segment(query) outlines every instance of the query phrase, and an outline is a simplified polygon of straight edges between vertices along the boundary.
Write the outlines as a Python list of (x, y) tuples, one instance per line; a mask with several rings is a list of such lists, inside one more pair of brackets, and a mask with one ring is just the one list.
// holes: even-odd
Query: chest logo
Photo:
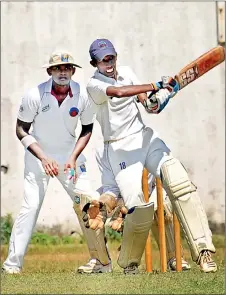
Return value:
[(50, 109), (50, 105), (49, 104), (47, 105), (42, 108), (42, 112), (45, 112), (49, 110)]
[(75, 107), (72, 107), (69, 111), (70, 116), (73, 117), (77, 116), (79, 112), (79, 109)]

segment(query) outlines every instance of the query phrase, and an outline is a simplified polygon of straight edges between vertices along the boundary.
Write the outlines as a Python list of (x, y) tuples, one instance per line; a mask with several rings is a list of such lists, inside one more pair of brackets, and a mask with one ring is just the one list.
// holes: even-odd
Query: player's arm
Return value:
[(176, 95), (176, 94), (179, 90), (179, 85), (177, 81), (171, 77), (167, 76), (163, 76), (161, 82), (159, 82), (160, 86), (160, 90), (155, 90), (151, 92), (147, 95), (143, 94), (138, 96), (138, 100), (142, 103), (148, 113), (158, 114), (159, 113), (163, 110), (168, 103), (171, 98)]
[(142, 84), (134, 72), (130, 67), (124, 67), (124, 70), (127, 77), (130, 81), (131, 84), (129, 85), (117, 87), (113, 86), (109, 86), (106, 90), (106, 94), (109, 96), (121, 98), (122, 97), (128, 97), (135, 96), (137, 95), (139, 100), (143, 104), (144, 102), (147, 98), (146, 93), (149, 92), (156, 91), (162, 88), (162, 84), (158, 82), (154, 83)]
[[(119, 97), (117, 98), (135, 96), (137, 95), (138, 99), (143, 105), (148, 113), (158, 113), (162, 111), (168, 102), (171, 97), (175, 95), (179, 88), (178, 82), (170, 77), (166, 77), (169, 79), (165, 83), (161, 81), (156, 83), (148, 84), (139, 84), (135, 85), (136, 80), (132, 78), (131, 81), (132, 85), (122, 86), (117, 87), (105, 82), (99, 81), (95, 79), (88, 84), (87, 89), (89, 96), (93, 102), (97, 105), (103, 104), (107, 101), (113, 97)], [(176, 82), (176, 85), (172, 88), (171, 81)], [(164, 87), (166, 89), (160, 89)], [(147, 93), (149, 93), (147, 98)]]
[(72, 152), (70, 156), (66, 162), (64, 166), (64, 172), (66, 173), (68, 168), (71, 174), (71, 178), (73, 181), (73, 183), (75, 183), (77, 178), (76, 167), (76, 162), (79, 156), (85, 148), (89, 141), (92, 134), (93, 127), (93, 123), (86, 125), (82, 125), (82, 129), (78, 139)]
[(122, 86), (118, 87), (112, 86), (107, 87), (106, 92), (107, 96), (120, 98), (124, 97), (128, 97), (137, 95), (142, 93), (149, 92), (159, 89), (159, 85), (156, 83), (149, 83), (151, 84), (134, 85)]
[[(93, 129), (93, 126), (95, 118), (95, 112), (86, 92), (84, 94), (82, 91), (81, 96), (81, 101), (83, 101), (83, 106), (80, 117), (82, 129), (78, 139), (72, 152), (69, 158), (65, 164), (64, 169), (65, 173), (68, 169), (74, 169), (72, 170), (76, 171), (76, 163), (77, 159), (87, 145), (91, 137)], [(73, 182), (75, 182), (77, 177), (76, 173), (73, 173)]]
[[(137, 101), (142, 103), (145, 109), (148, 113), (159, 113), (162, 111), (169, 101), (171, 97), (173, 97), (179, 89), (179, 86), (176, 80), (175, 80), (171, 77), (166, 76), (162, 76), (162, 81), (156, 83), (158, 89), (155, 89), (155, 90), (148, 93), (142, 93), (137, 95)], [(136, 75), (132, 70), (133, 69), (128, 68), (127, 70), (129, 74), (130, 78), (131, 81), (133, 85), (141, 84), (140, 80), (138, 79)]]
[(88, 98), (87, 91), (83, 92), (83, 88), (81, 92), (81, 96), (83, 103), (83, 109), (82, 109), (80, 118), (81, 122), (81, 132), (76, 143), (73, 151), (70, 158), (72, 159), (73, 163), (75, 163), (78, 157), (84, 149), (88, 143), (91, 137), (93, 129), (93, 126), (95, 118), (95, 112)]
[(148, 98), (147, 93), (140, 93), (142, 94), (138, 94), (137, 97), (137, 102), (143, 103), (141, 104), (145, 106), (145, 102), (146, 102)]
[(87, 87), (87, 91), (89, 95), (89, 97), (96, 105), (100, 105), (104, 103), (113, 97), (117, 97), (118, 98), (134, 96), (142, 93), (149, 92), (159, 89), (158, 87), (161, 86), (156, 83), (145, 84), (139, 85), (140, 84), (135, 85), (117, 86), (115, 86), (105, 82), (97, 80), (98, 79), (92, 79), (90, 83), (88, 83)]
[(29, 132), (32, 122), (26, 122), (22, 121), (19, 119), (17, 119), (16, 126), (16, 134), (18, 138), (26, 149), (30, 152), (37, 158), (40, 160), (44, 169), (46, 174), (51, 176), (52, 177), (57, 175), (58, 173), (58, 167), (57, 163), (53, 160), (48, 158), (36, 140), (33, 136), (29, 134)]
[(26, 149), (27, 149), (36, 157), (41, 161), (42, 161), (46, 156), (44, 152), (39, 145), (36, 140), (33, 136), (29, 134), (29, 131), (37, 113), (40, 103), (40, 96), (37, 88), (35, 88), (30, 90), (26, 93), (22, 99), (17, 117), (16, 128), (16, 134), (18, 138)]
[(26, 122), (22, 121), (19, 119), (17, 119), (16, 126), (16, 133), (17, 137), (25, 147), (26, 148), (36, 157), (40, 160), (44, 159), (46, 157), (45, 154), (39, 145), (36, 140), (33, 136), (29, 134), (29, 132), (32, 122)]
[[(137, 95), (138, 101), (142, 103), (148, 113), (160, 113), (165, 107), (168, 103), (171, 97), (175, 95), (179, 89), (179, 85), (176, 80), (171, 77), (165, 76), (162, 77), (162, 81), (156, 83), (146, 84), (141, 84), (134, 72), (129, 67), (127, 70), (132, 85), (119, 87), (109, 86), (106, 90), (106, 94), (111, 96), (122, 97), (133, 96)], [(155, 89), (149, 90), (151, 85)]]
[(52, 177), (58, 174), (58, 167), (57, 163), (53, 160), (48, 158), (36, 140), (33, 136), (28, 133), (30, 129), (35, 117), (37, 114), (40, 103), (40, 97), (39, 92), (37, 88), (35, 88), (26, 93), (22, 100), (18, 114), (17, 118), (16, 127), (16, 134), (18, 138), (24, 147), (37, 158), (40, 160), (44, 169), (46, 174)]
[(88, 143), (91, 137), (93, 128), (93, 123), (86, 125), (82, 125), (81, 133), (80, 134), (78, 139), (76, 143), (73, 151), (71, 155), (71, 157), (75, 163), (78, 157), (84, 149)]

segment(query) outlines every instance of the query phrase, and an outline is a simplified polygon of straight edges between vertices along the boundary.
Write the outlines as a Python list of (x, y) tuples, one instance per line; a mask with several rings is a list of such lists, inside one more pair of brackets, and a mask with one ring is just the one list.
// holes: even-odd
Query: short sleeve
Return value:
[(80, 97), (83, 101), (83, 106), (84, 106), (82, 111), (81, 114), (80, 118), (82, 126), (83, 125), (88, 125), (94, 123), (96, 117), (95, 112), (95, 110), (91, 102), (88, 98), (88, 97), (87, 93), (83, 91), (83, 93), (81, 93)]
[(128, 70), (129, 76), (132, 82), (132, 85), (141, 85), (142, 84), (139, 79), (138, 79), (136, 75), (131, 68), (128, 67)]
[(22, 121), (25, 122), (29, 123), (33, 122), (35, 117), (37, 114), (40, 104), (40, 96), (38, 88), (35, 88), (30, 90), (23, 96), (19, 109), (17, 118)]
[(96, 105), (100, 105), (106, 102), (108, 99), (109, 98), (106, 93), (106, 89), (110, 86), (112, 86), (111, 84), (97, 80), (97, 79), (92, 78), (88, 84), (87, 86), (87, 90), (89, 97)]

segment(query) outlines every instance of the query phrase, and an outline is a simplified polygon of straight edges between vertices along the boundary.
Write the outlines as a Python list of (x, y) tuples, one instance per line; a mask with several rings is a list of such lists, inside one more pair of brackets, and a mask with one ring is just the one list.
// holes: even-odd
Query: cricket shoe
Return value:
[(19, 274), (21, 273), (21, 269), (16, 267), (6, 267), (8, 268), (2, 267), (1, 272), (3, 274)]
[(92, 273), (108, 273), (112, 272), (112, 265), (110, 261), (109, 264), (105, 265), (101, 264), (101, 262), (99, 260), (95, 259), (90, 259), (88, 263), (79, 267), (77, 271), (79, 273), (91, 274)]
[(215, 272), (217, 271), (217, 267), (216, 263), (212, 259), (210, 251), (206, 250), (203, 250), (200, 254), (198, 259), (197, 262), (197, 263), (200, 267), (201, 271), (206, 273), (211, 272)]
[(130, 264), (130, 265), (125, 268), (124, 269), (124, 274), (127, 275), (134, 275), (139, 273), (138, 265), (133, 263)]
[[(176, 271), (176, 258), (174, 257), (170, 259), (167, 264), (169, 270), (174, 271)], [(182, 257), (182, 271), (190, 270), (191, 268), (191, 267), (187, 261), (185, 261)]]

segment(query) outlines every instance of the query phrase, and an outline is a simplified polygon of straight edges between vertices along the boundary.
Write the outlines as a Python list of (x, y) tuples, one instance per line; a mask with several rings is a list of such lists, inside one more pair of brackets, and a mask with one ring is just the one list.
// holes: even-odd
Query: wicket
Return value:
[[(158, 178), (156, 178), (157, 200), (157, 205), (158, 227), (159, 234), (160, 256), (160, 266), (161, 272), (166, 272), (167, 270), (166, 244), (165, 226), (164, 215), (163, 194), (163, 190), (161, 180)], [(182, 271), (181, 249), (180, 232), (180, 224), (174, 211), (173, 213), (174, 235), (175, 245), (176, 267), (176, 271), (178, 272)], [(152, 261), (151, 235), (149, 233), (146, 244), (145, 251), (145, 255), (146, 271), (149, 273), (153, 272)], [(149, 200), (148, 170), (144, 169), (142, 179), (142, 185), (145, 201), (148, 202)]]

